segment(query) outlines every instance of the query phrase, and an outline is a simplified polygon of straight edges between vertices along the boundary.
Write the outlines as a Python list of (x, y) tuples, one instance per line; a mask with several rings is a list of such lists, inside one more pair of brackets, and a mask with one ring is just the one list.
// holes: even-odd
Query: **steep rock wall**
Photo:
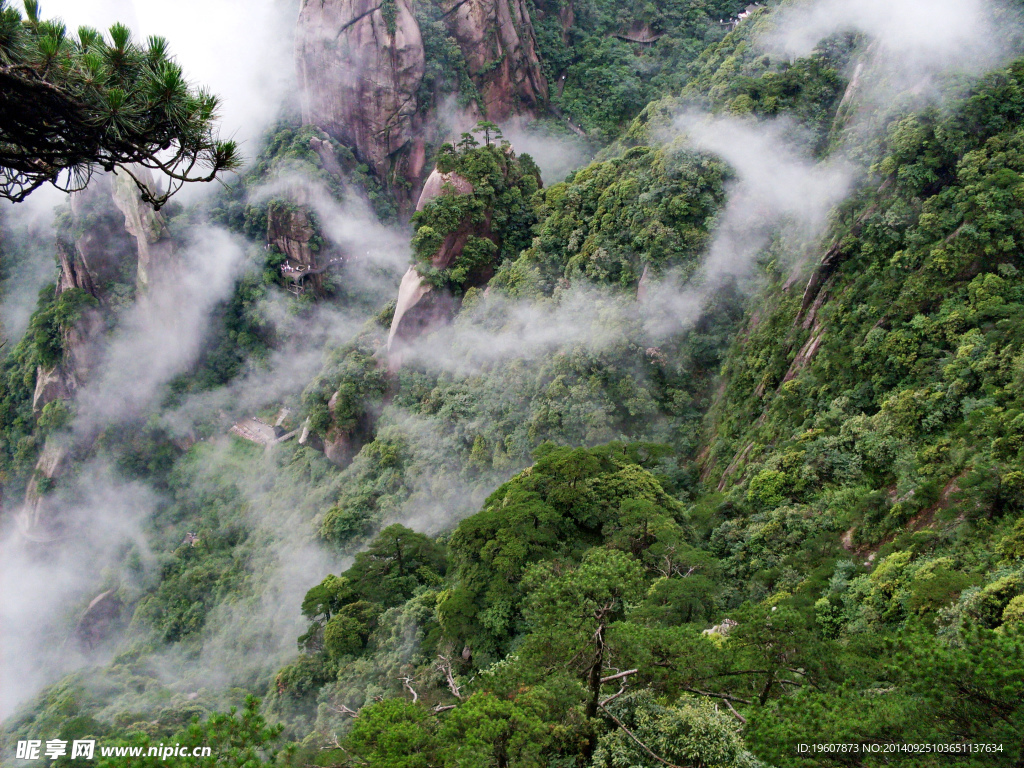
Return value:
[(81, 288), (103, 302), (105, 286), (121, 278), (123, 267), (137, 258), (135, 242), (126, 231), (121, 214), (114, 204), (115, 179), (110, 175), (104, 175), (94, 179), (88, 188), (70, 196), (72, 219), (71, 228), (58, 231), (57, 244), (61, 270), (57, 293), (73, 288)]
[[(168, 231), (164, 215), (142, 201), (141, 194), (137, 186), (127, 174), (119, 174), (114, 178), (112, 194), (114, 203), (125, 216), (125, 229), (137, 242), (137, 262), (136, 289), (144, 290), (172, 271), (175, 248)], [(151, 186), (153, 182), (152, 174), (146, 168), (133, 168), (133, 173)]]
[[(408, 0), (303, 0), (297, 24), (296, 58), (303, 103), (303, 119), (355, 151), (394, 195), (402, 213), (410, 214), (427, 171), (426, 144), (444, 138), (439, 133), (436, 111), (418, 101), (426, 64), (421, 30)], [(541, 69), (534, 30), (525, 0), (438, 0), (446, 30), (459, 46), (482, 101), (479, 110), (470, 110), (473, 120), (480, 116), (501, 123), (517, 116), (532, 117), (540, 112), (548, 97), (548, 86)]]
[(267, 216), (268, 227), (266, 236), (268, 244), (275, 247), (291, 261), (298, 265), (314, 265), (315, 261), (311, 245), (315, 232), (307, 209), (303, 207), (293, 207), (282, 205), (272, 205)]
[[(60, 233), (55, 243), (60, 269), (56, 290), (57, 295), (76, 289), (84, 290), (102, 304), (106, 300), (105, 287), (122, 273), (126, 261), (137, 258), (132, 241), (122, 224), (113, 203), (116, 199), (115, 183), (110, 176), (96, 178), (89, 188), (71, 196), (72, 230)], [(57, 366), (50, 368), (38, 367), (33, 405), (37, 414), (49, 403), (59, 399), (72, 399), (79, 387), (89, 376), (98, 358), (96, 346), (105, 326), (101, 312), (94, 308), (85, 308), (72, 326), (64, 328), (62, 339), (63, 359)]]
[(548, 98), (547, 82), (542, 73), (534, 31), (525, 0), (443, 0), (446, 28), (461, 47), (470, 74), (481, 94), (483, 113), (488, 120), (502, 122), (517, 114), (534, 114)]
[[(455, 231), (448, 234), (440, 247), (430, 260), (434, 269), (443, 270), (449, 268), (462, 252), (471, 236), (494, 239), (490, 224), (491, 220), (491, 211), (486, 211), (483, 222), (464, 221)], [(442, 174), (436, 168), (428, 178), (420, 195), (416, 207), (416, 211), (422, 211), (427, 204), (447, 191), (451, 194), (465, 195), (474, 193), (474, 187), (468, 180), (454, 173)]]
[[(75, 322), (62, 328), (60, 363), (50, 368), (37, 367), (33, 409), (38, 415), (46, 405), (57, 400), (73, 400), (81, 386), (88, 381), (100, 359), (99, 346), (107, 326), (102, 309), (108, 300), (107, 287), (129, 272), (135, 261), (143, 259), (143, 248), (159, 241), (150, 239), (156, 222), (146, 219), (145, 209), (135, 209), (127, 199), (118, 199), (115, 180), (110, 175), (99, 177), (85, 190), (71, 195), (71, 225), (58, 233), (55, 244), (60, 267), (56, 290), (57, 296), (77, 288), (91, 295), (99, 306), (82, 306)], [(62, 535), (60, 525), (48, 507), (47, 488), (63, 474), (68, 464), (67, 460), (74, 447), (69, 436), (56, 432), (47, 438), (36, 464), (18, 520), (20, 532), (27, 540), (44, 543)], [(151, 259), (155, 252), (151, 250), (147, 253)]]
[(44, 486), (57, 478), (65, 469), (69, 452), (69, 447), (66, 441), (50, 438), (46, 442), (38, 460), (32, 477), (26, 489), (25, 500), (17, 520), (19, 531), (25, 539), (38, 543), (45, 543), (60, 538), (60, 530), (47, 513), (47, 497)]
[(303, 0), (298, 20), (296, 47), (297, 68), (303, 97), (303, 122), (313, 124), (355, 151), (395, 193), (403, 210), (411, 208), (412, 190), (419, 188), (424, 167), (426, 142), (416, 95), (425, 71), (425, 58), (420, 29), (407, 0), (393, 0), (394, 18), (390, 23), (383, 13), (383, 3), (376, 0)]

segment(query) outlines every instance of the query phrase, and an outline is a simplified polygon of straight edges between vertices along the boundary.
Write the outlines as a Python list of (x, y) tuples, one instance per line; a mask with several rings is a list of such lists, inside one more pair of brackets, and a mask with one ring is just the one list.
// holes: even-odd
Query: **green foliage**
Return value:
[(376, 626), (377, 618), (381, 610), (379, 606), (364, 600), (344, 605), (327, 623), (324, 628), (323, 644), (328, 655), (334, 658), (347, 655), (355, 655), (362, 651), (371, 633)]
[[(611, 138), (648, 103), (667, 94), (677, 93), (687, 79), (687, 65), (697, 59), (703, 48), (725, 36), (717, 21), (736, 15), (746, 5), (740, 0), (703, 0), (699, 2), (675, 1), (628, 5), (605, 0), (570, 5), (567, 0), (532, 0), (532, 16), (544, 74), (548, 82), (553, 105), (564, 111), (590, 135), (602, 139)], [(650, 42), (632, 42), (629, 37)]]
[(0, 59), (11, 81), (3, 129), (5, 138), (0, 163), (5, 170), (0, 196), (17, 202), (46, 182), (71, 190), (84, 188), (95, 169), (123, 171), (134, 180), (132, 165), (159, 169), (172, 176), (170, 187), (160, 195), (151, 191), (142, 180), (135, 180), (143, 199), (159, 207), (187, 181), (209, 181), (241, 164), (236, 142), (218, 140), (213, 132), (219, 100), (205, 90), (192, 88), (171, 55), (165, 38), (150, 37), (143, 46), (135, 43), (127, 26), (114, 24), (106, 37), (91, 27), (82, 27), (72, 36), (60, 20), (40, 20), (38, 2), (26, 3), (27, 19), (5, 1), (0, 6)]
[[(277, 744), (282, 732), (282, 725), (268, 725), (260, 709), (260, 700), (250, 695), (240, 713), (235, 707), (226, 713), (215, 713), (202, 722), (196, 719), (168, 742), (181, 746), (190, 752), (197, 748), (208, 747), (211, 754), (207, 757), (178, 758), (182, 764), (202, 768), (217, 766), (229, 768), (253, 768), (267, 761), (273, 762), (280, 750)], [(162, 755), (147, 756), (148, 748), (157, 746), (149, 735), (138, 734), (122, 740), (106, 741), (103, 746), (141, 748), (143, 757), (132, 758), (132, 764), (148, 767), (164, 765), (166, 759)], [(125, 764), (125, 757), (101, 757), (97, 748), (97, 767), (111, 768)]]
[(449, 33), (446, 24), (446, 10), (442, 3), (432, 0), (428, 2), (417, 2), (411, 6), (420, 29), (423, 43), (425, 61), (424, 72), (417, 93), (417, 102), (424, 113), (441, 103), (446, 96), (455, 93), (459, 106), (468, 107), (473, 104), (482, 105), (482, 99), (475, 83), (470, 75), (464, 54), (457, 42)]
[(34, 346), (34, 355), (35, 363), (45, 368), (52, 368), (62, 361), (64, 353), (63, 344), (65, 334), (73, 328), (86, 308), (97, 306), (98, 302), (92, 295), (80, 288), (73, 288), (62, 292), (51, 302), (43, 303), (30, 322), (29, 332)]
[(565, 556), (578, 557), (586, 548), (601, 541), (601, 531), (628, 501), (643, 500), (655, 505), (659, 513), (671, 518), (681, 515), (679, 503), (666, 494), (654, 476), (635, 462), (621, 446), (615, 445), (589, 450), (544, 446), (538, 451), (536, 464), (490, 495), (482, 511), (461, 523), (450, 539), (449, 556), (455, 575), (455, 587), (442, 595), (438, 610), (444, 632), (463, 641), (481, 653), (494, 654), (521, 628), (524, 579), (529, 564)]
[(545, 752), (552, 739), (551, 730), (546, 720), (547, 709), (544, 700), (527, 692), (511, 699), (498, 697), (488, 693), (475, 694), (448, 715), (438, 732), (442, 765), (463, 768), (484, 768), (495, 765), (516, 765), (525, 768), (539, 768), (548, 764), (544, 758)]
[(655, 275), (672, 268), (681, 268), (684, 275), (691, 274), (698, 264), (698, 257), (709, 242), (710, 223), (724, 200), (725, 167), (720, 163), (671, 145), (657, 149), (638, 147), (627, 152), (622, 158), (596, 163), (577, 172), (567, 181), (545, 189), (536, 200), (541, 221), (536, 238), (515, 262), (501, 271), (495, 282), (514, 295), (528, 294), (537, 289), (549, 295), (562, 280), (584, 279), (634, 289), (646, 269), (652, 269)]
[(266, 274), (260, 275), (251, 271), (243, 275), (236, 283), (230, 296), (215, 307), (210, 321), (211, 333), (196, 363), (190, 372), (174, 379), (170, 385), (173, 399), (180, 400), (190, 393), (207, 391), (227, 384), (244, 372), (249, 365), (259, 365), (268, 356), (274, 341), (273, 329), (264, 313), (263, 302), (269, 297)]
[(784, 493), (787, 482), (785, 473), (776, 470), (766, 469), (758, 473), (751, 481), (748, 489), (747, 500), (758, 509), (773, 509), (779, 506), (785, 497)]
[[(437, 372), (412, 360), (391, 375), (377, 358), (393, 308), (351, 291), (368, 324), (354, 342), (325, 351), (323, 370), (304, 392), (300, 420), (345, 468), (339, 469), (310, 448), (287, 444), (265, 455), (239, 443), (169, 450), (159, 428), (112, 430), (99, 443), (128, 472), (160, 483), (161, 498), (152, 523), (153, 554), (126, 556), (133, 589), (121, 588), (133, 618), (128, 651), (74, 692), (68, 680), (48, 691), (16, 725), (19, 733), (43, 725), (141, 740), (174, 736), (204, 699), (188, 705), (154, 678), (148, 662), (167, 645), (188, 661), (222, 648), (247, 689), (268, 691), (268, 708), (301, 744), (303, 766), (522, 766), (877, 766), (889, 758), (872, 752), (802, 755), (796, 744), (999, 743), (1005, 752), (956, 756), (969, 768), (1018, 758), (1022, 744), (1024, 585), (1024, 365), (1022, 64), (991, 74), (944, 108), (894, 114), (879, 134), (850, 137), (853, 157), (870, 158), (875, 178), (837, 211), (830, 225), (829, 267), (808, 284), (783, 238), (763, 253), (752, 299), (725, 285), (692, 330), (653, 343), (635, 299), (643, 273), (694, 275), (731, 177), (722, 163), (657, 140), (682, 103), (675, 97), (642, 104), (671, 90), (723, 114), (788, 115), (820, 156), (843, 134), (840, 75), (860, 41), (837, 37), (793, 63), (772, 61), (750, 43), (772, 12), (760, 10), (727, 36), (708, 22), (739, 10), (732, 3), (576, 4), (577, 21), (562, 30), (562, 2), (532, 4), (549, 78), (568, 77), (554, 103), (590, 130), (610, 137), (628, 116), (640, 115), (602, 159), (542, 192), (532, 162), (507, 152), (493, 123), (438, 151), (437, 168), (471, 182), (471, 195), (449, 188), (414, 221), (417, 265), (429, 280), (463, 295), (448, 355), (462, 367)], [(64, 334), (84, 308), (48, 293), (28, 335), (3, 362), (3, 467), (30, 468), (40, 439), (69, 418), (61, 403), (31, 414), (36, 365), (60, 362)], [(245, 191), (288, 168), (324, 176), (323, 135), (284, 124), (272, 133), (255, 173), (219, 199), (216, 216), (235, 230), (261, 240), (273, 216), (300, 212), (279, 201), (249, 206)], [(290, 662), (262, 621), (269, 601), (286, 614), (270, 564), (285, 538), (299, 551), (314, 530), (333, 554), (353, 557), (342, 575), (313, 574), (300, 610), (308, 623)], [(254, 254), (256, 273), (216, 321), (238, 337), (219, 345), (177, 392), (226, 382), (276, 339), (255, 339), (255, 310), (278, 275), (281, 253)], [(482, 332), (519, 340), (518, 310), (526, 303), (558, 333), (583, 317), (602, 338), (598, 346), (567, 340), (535, 354), (492, 358), (463, 341)], [(456, 87), (477, 98), (436, 3), (416, 3), (429, 54), (423, 104)], [(440, 273), (426, 263), (455, 236), (465, 236), (459, 260)], [(413, 519), (425, 527), (460, 519), (455, 529), (428, 536), (392, 522)], [(615, 36), (647, 25), (660, 39), (645, 48)], [(239, 760), (253, 761), (246, 744), (261, 743), (260, 725), (238, 740)], [(256, 659), (280, 659), (276, 676), (244, 666)], [(160, 716), (135, 711), (160, 697), (171, 701)], [(359, 178), (344, 149), (327, 142), (339, 163)], [(909, 755), (906, 765), (932, 768), (936, 756)], [(97, 691), (114, 691), (124, 707), (105, 704)]]
[(182, 548), (177, 556), (165, 565), (158, 589), (151, 595), (143, 598), (136, 609), (135, 621), (153, 625), (164, 641), (175, 642), (202, 630), (208, 615), (215, 605), (237, 589), (244, 576), (242, 565), (233, 557), (233, 553), (245, 535), (241, 529), (226, 531), (222, 536), (205, 536), (203, 548), (198, 553), (194, 547)]
[(394, 35), (396, 31), (396, 23), (398, 10), (396, 0), (382, 0), (380, 10), (385, 22), (386, 28), (389, 34)]
[(364, 707), (345, 742), (344, 750), (367, 764), (392, 768), (414, 768), (432, 766), (447, 768), (483, 768), (494, 765), (541, 766), (547, 764), (540, 758), (551, 739), (544, 717), (544, 703), (527, 694), (511, 700), (478, 693), (470, 698), (439, 722), (422, 707), (399, 700), (390, 700)]
[(365, 544), (389, 513), (397, 511), (410, 494), (406, 481), (409, 461), (408, 448), (402, 435), (379, 430), (375, 439), (360, 452), (348, 471), (352, 481), (346, 484), (336, 503), (324, 514), (319, 531), (320, 536), (327, 541), (347, 549)]
[(98, 305), (95, 297), (80, 289), (70, 289), (55, 297), (54, 285), (48, 285), (40, 291), (37, 308), (30, 320), (26, 333), (0, 363), (0, 380), (4, 381), (0, 394), (0, 483), (26, 476), (36, 457), (46, 433), (59, 429), (68, 422), (69, 409), (61, 402), (49, 403), (38, 417), (33, 412), (33, 400), (38, 370), (50, 371), (63, 361), (66, 335), (73, 331), (84, 313)]
[(771, 17), (769, 12), (761, 11), (754, 14), (721, 42), (707, 47), (690, 69), (690, 78), (680, 94), (684, 100), (698, 103), (718, 114), (737, 117), (752, 116), (771, 118), (783, 115), (800, 127), (799, 137), (815, 153), (823, 153), (845, 116), (836, 114), (846, 85), (840, 73), (848, 67), (857, 49), (855, 35), (838, 35), (822, 41), (809, 56), (792, 60), (778, 60), (765, 53), (755, 39), (759, 32), (770, 33)]
[(398, 699), (390, 699), (363, 708), (346, 740), (347, 749), (365, 763), (382, 768), (427, 768), (435, 764), (433, 760), (436, 753), (431, 716), (425, 709)]
[(1000, 541), (998, 545), (998, 551), (1007, 561), (1012, 562), (1024, 559), (1024, 517), (1018, 519), (1010, 532), (1004, 537)]
[(314, 621), (328, 620), (344, 605), (352, 599), (353, 592), (347, 579), (332, 575), (328, 575), (321, 583), (308, 591), (302, 603), (302, 612), (305, 617)]
[(372, 345), (374, 337), (364, 333), (354, 344), (331, 350), (326, 354), (323, 369), (307, 386), (302, 396), (305, 415), (309, 418), (309, 428), (313, 433), (326, 437), (333, 432), (356, 437), (367, 430), (368, 413), (387, 390), (386, 374), (375, 357)]
[[(485, 144), (481, 146), (465, 141), (459, 146), (443, 145), (437, 160), (437, 170), (443, 174), (454, 174), (455, 181), (446, 181), (444, 191), (413, 216), (415, 231), (412, 243), (417, 270), (434, 285), (460, 289), (488, 274), (498, 264), (517, 255), (529, 242), (529, 232), (536, 218), (530, 201), (540, 186), (540, 173), (527, 154), (517, 158), (507, 143), (499, 144), (491, 140), (498, 128), (493, 123), (481, 122), (474, 131), (484, 135)], [(439, 267), (431, 262), (444, 249), (452, 248), (461, 238), (465, 243), (451, 261)], [(472, 190), (458, 190), (455, 185), (468, 182)]]
[[(927, 634), (911, 630), (876, 651), (892, 656), (878, 669), (859, 656), (836, 659), (847, 666), (852, 683), (825, 693), (808, 690), (757, 712), (751, 720), (747, 738), (754, 750), (777, 766), (873, 765), (864, 745), (895, 739), (912, 743), (919, 740), (986, 741), (1001, 747), (994, 753), (957, 756), (957, 762), (966, 766), (1000, 764), (1020, 750), (1021, 740), (1015, 731), (1022, 716), (1020, 701), (1021, 638), (1019, 631), (1007, 633), (980, 631), (965, 636), (963, 646), (949, 646)], [(827, 733), (839, 743), (858, 744), (859, 758), (830, 755), (800, 757), (793, 746)], [(924, 766), (932, 763), (923, 755), (910, 764)]]
[(531, 640), (551, 659), (563, 660), (575, 657), (581, 649), (564, 645), (566, 639), (571, 644), (590, 640), (602, 622), (610, 623), (624, 616), (627, 608), (639, 602), (644, 592), (644, 573), (638, 562), (628, 555), (619, 551), (597, 548), (587, 551), (579, 567), (566, 571), (564, 567), (548, 562), (535, 564), (526, 572), (523, 585), (529, 596), (523, 617), (532, 630)]
[(378, 625), (380, 617), (387, 609), (402, 605), (424, 588), (439, 585), (446, 571), (445, 549), (426, 536), (396, 524), (383, 529), (365, 550), (357, 554), (351, 567), (340, 577), (329, 575), (319, 584), (309, 590), (302, 603), (302, 614), (311, 621), (308, 630), (298, 639), (299, 649), (315, 653), (323, 651), (332, 659), (361, 654)]
[[(685, 694), (671, 706), (660, 704), (647, 692), (629, 693), (614, 702), (609, 709), (623, 725), (601, 737), (591, 764), (595, 768), (610, 768), (623, 765), (653, 768), (668, 762), (674, 765), (705, 765), (726, 768), (755, 768), (761, 764), (745, 747), (736, 722), (709, 701)], [(639, 746), (636, 741), (641, 741), (647, 750)], [(660, 760), (651, 756), (652, 751)]]
[(382, 530), (368, 549), (358, 554), (351, 568), (346, 572), (346, 576), (355, 592), (370, 601), (388, 607), (403, 603), (411, 597), (417, 588), (425, 584), (436, 584), (445, 573), (445, 551), (426, 536), (415, 532), (401, 525), (395, 524)]
[[(900, 625), (915, 618), (957, 628), (966, 619), (996, 627), (1010, 595), (995, 588), (997, 559), (1015, 563), (1013, 529), (1020, 512), (1020, 446), (1012, 433), (1021, 405), (1015, 362), (1021, 354), (1018, 231), (1016, 208), (1020, 104), (1006, 93), (1021, 76), (1017, 64), (988, 77), (946, 114), (928, 111), (894, 118), (877, 150), (883, 158), (874, 168), (888, 180), (845, 205), (832, 237), (840, 256), (823, 305), (812, 319), (776, 283), (752, 312), (748, 333), (736, 344), (724, 369), (727, 385), (714, 411), (715, 431), (709, 454), (710, 477), (728, 493), (729, 512), (716, 522), (715, 551), (724, 556), (729, 549), (765, 589), (746, 593), (760, 597), (781, 587), (793, 591), (819, 561), (829, 572), (827, 536), (846, 530), (847, 548), (873, 555), (883, 541), (899, 537), (898, 544), (876, 555), (873, 574), (852, 577), (823, 591), (818, 618), (828, 632), (865, 631), (869, 626)], [(826, 526), (801, 526), (804, 538), (772, 537), (780, 546), (763, 556), (737, 541), (787, 523), (761, 515), (784, 504), (803, 507)], [(794, 363), (798, 351), (811, 343), (820, 338), (810, 361)], [(813, 577), (822, 589), (826, 573)]]

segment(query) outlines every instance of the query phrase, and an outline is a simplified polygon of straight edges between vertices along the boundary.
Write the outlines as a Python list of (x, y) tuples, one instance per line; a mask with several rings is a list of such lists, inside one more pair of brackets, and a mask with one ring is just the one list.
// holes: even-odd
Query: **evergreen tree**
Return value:
[[(73, 37), (59, 20), (41, 20), (38, 0), (25, 0), (26, 18), (5, 0), (0, 0), (0, 197), (19, 202), (46, 182), (68, 192), (84, 188), (95, 170), (126, 173), (134, 180), (144, 199), (158, 208), (186, 182), (209, 181), (241, 164), (234, 141), (219, 141), (213, 132), (219, 100), (205, 90), (191, 88), (163, 38), (151, 37), (142, 45), (135, 43), (127, 26), (114, 24), (107, 39), (95, 29), (83, 27)], [(149, 187), (140, 168), (154, 170), (169, 178), (168, 190), (160, 192)]]

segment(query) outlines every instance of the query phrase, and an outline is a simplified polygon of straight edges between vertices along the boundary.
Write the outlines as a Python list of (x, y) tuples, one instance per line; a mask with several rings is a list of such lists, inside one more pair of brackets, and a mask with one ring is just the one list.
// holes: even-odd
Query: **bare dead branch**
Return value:
[[(335, 742), (336, 748), (340, 750), (350, 757), (354, 758), (359, 761), (363, 764), (369, 766), (373, 765), (369, 761), (357, 754), (346, 749), (340, 745), (337, 741), (337, 737), (335, 737)], [(335, 748), (333, 747), (327, 747), (330, 748)]]
[(682, 687), (682, 690), (692, 693), (705, 696), (723, 699), (723, 700), (732, 701), (749, 705), (753, 702), (748, 700), (724, 694), (699, 690), (694, 688)]
[(464, 698), (461, 692), (461, 688), (457, 684), (454, 678), (454, 674), (451, 661), (447, 656), (439, 655), (436, 669), (445, 674), (447, 684), (450, 692), (461, 702)]
[(725, 704), (732, 713), (744, 726), (747, 722), (746, 718), (739, 714), (733, 706), (729, 699), (725, 697), (724, 702)]
[(598, 708), (603, 708), (612, 701), (625, 693), (627, 687), (628, 681), (627, 679), (623, 679), (620, 685), (619, 691), (600, 702), (599, 701)]
[(609, 682), (632, 675), (638, 673), (639, 669), (631, 669), (606, 677), (601, 678), (600, 682), (603, 684)]
[(351, 717), (354, 719), (359, 717), (359, 713), (342, 704), (338, 706), (328, 705), (328, 708), (333, 712)]
[(666, 760), (655, 753), (626, 727), (619, 719), (604, 707), (600, 706), (603, 712), (614, 721), (617, 726), (632, 740), (651, 757), (660, 763), (671, 768), (683, 768)]
[(398, 678), (403, 684), (406, 689), (412, 694), (413, 698), (413, 703), (416, 703), (418, 700), (418, 694), (411, 685), (412, 679), (414, 678), (408, 677)]

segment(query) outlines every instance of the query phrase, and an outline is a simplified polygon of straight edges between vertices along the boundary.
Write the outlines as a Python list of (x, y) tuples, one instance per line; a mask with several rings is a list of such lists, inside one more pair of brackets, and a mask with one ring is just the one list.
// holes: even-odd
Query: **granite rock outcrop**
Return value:
[(425, 70), (425, 54), (419, 27), (408, 0), (303, 0), (298, 20), (296, 40), (297, 69), (302, 93), (304, 122), (315, 125), (354, 151), (397, 196), (401, 208), (411, 208), (411, 189), (418, 188), (426, 160), (426, 144), (417, 95)]
[(481, 106), (484, 118), (496, 122), (503, 122), (516, 115), (535, 115), (549, 96), (547, 82), (542, 72), (533, 26), (525, 0), (444, 0), (446, 27), (461, 49), (470, 75), (474, 80), (483, 102)]
[[(428, 171), (427, 146), (446, 137), (440, 134), (438, 105), (446, 94), (427, 94), (421, 91), (426, 65), (423, 36), (410, 0), (303, 0), (297, 24), (296, 57), (305, 123), (315, 125), (338, 142), (352, 149), (394, 196), (402, 214), (411, 214)], [(458, 45), (481, 102), (468, 110), (468, 118), (504, 122), (520, 117), (529, 119), (541, 113), (548, 98), (548, 85), (541, 68), (534, 31), (526, 0), (434, 0), (441, 12), (445, 30)]]

